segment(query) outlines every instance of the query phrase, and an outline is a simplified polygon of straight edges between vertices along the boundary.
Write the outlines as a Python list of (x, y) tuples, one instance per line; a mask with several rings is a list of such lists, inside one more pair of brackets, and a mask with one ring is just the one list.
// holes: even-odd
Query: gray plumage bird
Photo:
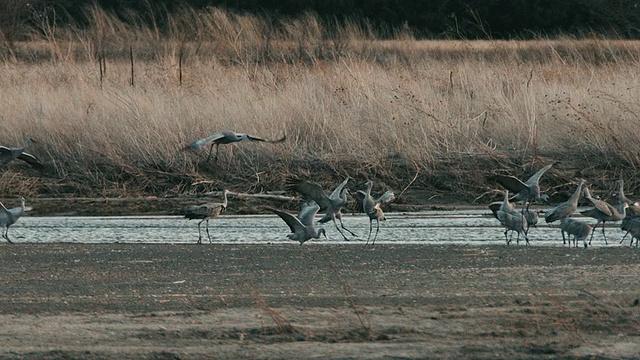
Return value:
[(381, 207), (381, 204), (392, 202), (395, 198), (394, 192), (388, 191), (383, 194), (383, 195), (376, 199), (371, 196), (371, 191), (374, 183), (370, 180), (365, 183), (366, 187), (366, 191), (359, 190), (356, 192), (356, 196), (360, 202), (363, 210), (370, 220), (370, 228), (368, 238), (365, 246), (368, 245), (372, 232), (372, 225), (375, 219), (377, 226), (375, 235), (371, 245), (374, 245), (379, 231), (379, 222), (387, 220)]
[(615, 182), (618, 186), (618, 196), (619, 202), (626, 202), (629, 206), (627, 209), (626, 217), (628, 217), (640, 215), (640, 203), (632, 200), (626, 197), (624, 193), (624, 182), (621, 178)]
[[(526, 227), (527, 235), (530, 228), (536, 226), (539, 220), (538, 216), (540, 212), (531, 210), (525, 210), (518, 213), (523, 214), (526, 220)], [(503, 203), (503, 201), (497, 201), (489, 204), (489, 208), (492, 212), (494, 217), (498, 219), (497, 215), (497, 211), (499, 210)], [(518, 212), (513, 205), (509, 203), (509, 205), (513, 212)]]
[(489, 208), (493, 211), (494, 215), (505, 228), (506, 229), (504, 233), (507, 245), (510, 244), (511, 240), (508, 236), (508, 231), (515, 231), (517, 234), (517, 244), (519, 244), (519, 238), (521, 234), (523, 234), (527, 244), (529, 244), (527, 233), (528, 229), (527, 224), (527, 220), (521, 211), (517, 211), (509, 201), (509, 191), (505, 189), (503, 201), (499, 203), (499, 207), (496, 209), (498, 203), (496, 202), (489, 205)]
[(623, 243), (626, 236), (631, 235), (630, 247), (633, 243), (635, 238), (637, 248), (640, 241), (640, 216), (633, 216), (631, 217), (625, 217), (622, 221), (621, 225), (621, 229), (626, 232), (622, 239), (619, 243)]
[(278, 143), (286, 141), (286, 135), (279, 139), (275, 140), (271, 140), (256, 136), (243, 133), (238, 133), (231, 131), (226, 131), (217, 133), (205, 138), (194, 141), (183, 149), (188, 150), (199, 150), (205, 146), (210, 145), (209, 153), (207, 159), (208, 162), (211, 157), (214, 144), (216, 147), (215, 161), (219, 160), (218, 159), (219, 146), (222, 145), (246, 140), (270, 143)]
[(523, 181), (513, 176), (501, 175), (494, 175), (492, 178), (505, 188), (515, 195), (509, 200), (516, 202), (523, 202), (528, 210), (529, 206), (532, 201), (541, 201), (548, 202), (548, 197), (546, 194), (542, 194), (539, 184), (541, 176), (555, 164), (555, 162), (547, 165), (538, 171), (527, 180), (523, 182)]
[(587, 248), (587, 244), (586, 239), (591, 234), (594, 226), (585, 222), (574, 219), (570, 217), (563, 217), (560, 221), (560, 228), (562, 232), (563, 236), (563, 244), (565, 244), (565, 239), (564, 235), (565, 231), (568, 234), (569, 246), (571, 246), (571, 235), (575, 236), (574, 237), (573, 241), (574, 243), (574, 247), (577, 247), (577, 241), (582, 240), (585, 248)]
[(621, 229), (626, 232), (620, 242), (622, 244), (627, 235), (631, 234), (631, 241), (630, 245), (634, 244), (633, 243), (634, 239), (636, 239), (636, 246), (638, 245), (637, 236), (634, 236), (634, 232), (640, 235), (640, 203), (632, 200), (626, 197), (624, 193), (624, 182), (621, 178), (615, 182), (618, 184), (618, 198), (620, 203), (625, 202), (630, 206), (626, 209), (625, 217), (622, 221), (621, 225)]
[(206, 221), (206, 232), (210, 243), (211, 243), (211, 239), (209, 231), (209, 220), (218, 217), (221, 213), (227, 209), (228, 201), (227, 195), (230, 191), (227, 189), (223, 189), (223, 203), (210, 203), (199, 205), (195, 205), (187, 206), (184, 210), (185, 215), (184, 217), (190, 220), (193, 219), (198, 219), (202, 220), (198, 224), (199, 235), (198, 244), (202, 244), (201, 224)]
[(24, 145), (21, 147), (12, 147), (0, 146), (0, 166), (8, 163), (12, 161), (17, 159), (25, 162), (31, 166), (36, 169), (42, 169), (43, 165), (36, 157), (29, 153), (25, 152), (26, 147), (31, 143), (36, 143), (32, 138), (28, 138), (24, 140)]
[(578, 206), (578, 202), (582, 193), (582, 189), (584, 184), (584, 179), (580, 178), (578, 186), (570, 198), (566, 201), (560, 204), (551, 210), (546, 212), (545, 216), (545, 220), (547, 223), (551, 223), (571, 215), (576, 211)]
[[(581, 211), (580, 213), (586, 216), (591, 217), (597, 220), (597, 222), (594, 227), (595, 230), (601, 222), (602, 224), (602, 230), (605, 243), (608, 245), (605, 232), (605, 223), (608, 221), (619, 221), (624, 219), (628, 205), (626, 202), (621, 202), (618, 208), (614, 207), (602, 200), (596, 199), (591, 196), (589, 189), (585, 186), (583, 190), (584, 198), (590, 202), (595, 207), (590, 209)], [(593, 237), (593, 233), (592, 231), (589, 243), (590, 246)]]
[(0, 202), (1, 207), (0, 212), (0, 227), (5, 228), (3, 232), (2, 237), (8, 241), (9, 243), (13, 243), (8, 236), (8, 231), (10, 226), (17, 222), (18, 219), (28, 211), (32, 209), (26, 206), (26, 201), (24, 197), (20, 197), (21, 202), (21, 206), (9, 209), (6, 208), (5, 205)]
[(346, 179), (336, 187), (330, 195), (326, 195), (320, 184), (306, 181), (296, 178), (288, 178), (286, 184), (286, 188), (302, 194), (304, 198), (312, 200), (320, 206), (319, 211), (325, 214), (318, 222), (322, 224), (332, 221), (345, 240), (350, 241), (338, 226), (335, 219), (339, 220), (341, 228), (347, 231), (353, 236), (357, 237), (357, 235), (343, 225), (341, 209), (347, 202), (348, 189), (345, 187), (349, 180), (349, 178)]
[(265, 209), (274, 213), (280, 217), (289, 226), (291, 233), (286, 236), (292, 240), (299, 241), (301, 246), (305, 242), (311, 239), (318, 239), (322, 234), (326, 239), (326, 231), (321, 227), (317, 229), (314, 227), (313, 222), (315, 216), (321, 207), (314, 202), (304, 203), (297, 217), (287, 212), (270, 207), (265, 207)]

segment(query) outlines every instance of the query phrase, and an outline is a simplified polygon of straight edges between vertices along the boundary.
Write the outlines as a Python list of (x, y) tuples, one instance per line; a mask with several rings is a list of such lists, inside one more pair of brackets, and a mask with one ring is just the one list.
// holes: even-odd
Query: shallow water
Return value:
[[(25, 216), (10, 228), (9, 235), (14, 242), (46, 243), (55, 242), (80, 243), (196, 243), (198, 238), (197, 220), (190, 221), (178, 216), (84, 217), (35, 217)], [(488, 210), (467, 210), (463, 211), (428, 211), (416, 213), (386, 213), (387, 221), (381, 222), (376, 244), (457, 244), (476, 245), (505, 244), (504, 230)], [(275, 215), (223, 215), (209, 222), (212, 243), (268, 244), (273, 243), (298, 243), (285, 237), (290, 232), (286, 224)], [(369, 219), (362, 215), (345, 215), (343, 219), (345, 226), (360, 236), (349, 242), (345, 242), (332, 223), (324, 224), (328, 238), (310, 241), (323, 243), (365, 243), (369, 230)], [(563, 246), (558, 222), (547, 225), (541, 217), (537, 227), (529, 230), (530, 245)], [(618, 224), (607, 224), (607, 237), (610, 246), (618, 246), (623, 234)], [(593, 246), (604, 246), (602, 232), (598, 229), (593, 240)], [(205, 231), (203, 222), (203, 242), (208, 242)], [(582, 218), (586, 222), (595, 223), (594, 219)], [(372, 238), (376, 231), (374, 221)], [(515, 245), (515, 233), (511, 244)], [(525, 244), (521, 237), (520, 245)], [(624, 243), (628, 245), (629, 237)]]

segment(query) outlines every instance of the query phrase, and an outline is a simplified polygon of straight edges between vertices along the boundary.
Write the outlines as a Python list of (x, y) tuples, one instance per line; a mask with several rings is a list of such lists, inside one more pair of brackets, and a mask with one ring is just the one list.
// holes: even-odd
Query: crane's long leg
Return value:
[(507, 234), (509, 230), (507, 230), (509, 229), (505, 230), (504, 234), (506, 243), (508, 246), (510, 243), (510, 241), (507, 235)]
[(335, 217), (333, 220), (334, 224), (336, 227), (336, 228), (343, 237), (345, 241), (349, 241), (349, 240), (341, 230), (338, 226), (335, 220)]
[(528, 236), (525, 232), (524, 236), (526, 243), (524, 244), (529, 245), (530, 245), (528, 238)]
[(206, 222), (206, 232), (210, 243), (211, 243), (211, 239), (209, 231), (209, 227), (208, 225), (209, 219), (207, 219)]
[(207, 162), (209, 162), (211, 155), (213, 151), (213, 147), (214, 145), (216, 146), (215, 161), (216, 162), (218, 161), (219, 143), (212, 143), (210, 147), (210, 150), (207, 158)]
[(13, 243), (8, 236), (8, 228), (9, 228), (7, 225), (5, 232), (4, 230), (3, 238), (7, 240), (8, 243)]
[[(358, 235), (354, 233), (350, 230), (343, 226), (342, 218), (341, 213), (338, 213), (334, 216), (337, 217), (339, 219), (341, 227), (352, 235), (352, 236), (357, 237)], [(334, 221), (335, 223), (335, 220)]]
[(343, 229), (350, 233), (352, 236), (356, 237), (358, 236), (349, 230), (350, 229), (345, 228), (342, 222), (341, 216), (334, 214), (332, 217), (333, 222), (336, 227), (336, 228), (346, 241), (350, 241), (350, 238), (349, 240), (338, 226), (335, 219), (337, 218), (340, 220), (340, 224), (342, 228)]
[(376, 219), (377, 226), (376, 231), (374, 238), (372, 242), (372, 247), (375, 243), (375, 241), (377, 237), (379, 230), (379, 220)]
[[(630, 232), (631, 231), (627, 231), (621, 240), (620, 243), (621, 245), (624, 241), (624, 240), (626, 237)], [(633, 239), (632, 237), (632, 241), (633, 243)]]
[(198, 222), (199, 238), (197, 243), (200, 244), (201, 244), (202, 237), (201, 232), (201, 223), (205, 220), (200, 220), (202, 221)]
[(605, 232), (605, 221), (603, 221), (602, 224), (602, 228), (603, 236), (605, 241), (605, 245), (608, 245)]
[(370, 229), (369, 234), (367, 239), (367, 243), (366, 241), (365, 246), (367, 246), (369, 242), (371, 236), (372, 230), (372, 221), (374, 220), (370, 219)]
[(216, 144), (212, 143), (210, 147), (209, 153), (208, 154), (206, 162), (207, 161), (208, 163), (211, 157), (211, 155), (213, 151), (213, 146)]
[[(590, 246), (595, 232), (595, 231), (592, 231), (591, 234), (589, 242), (589, 244)], [(598, 221), (594, 227), (593, 229), (595, 230), (600, 223), (600, 221)]]
[[(565, 231), (561, 229), (561, 232), (563, 240), (563, 245), (567, 244), (566, 243), (565, 236)], [(569, 234), (569, 245), (571, 248), (571, 243), (570, 236)]]

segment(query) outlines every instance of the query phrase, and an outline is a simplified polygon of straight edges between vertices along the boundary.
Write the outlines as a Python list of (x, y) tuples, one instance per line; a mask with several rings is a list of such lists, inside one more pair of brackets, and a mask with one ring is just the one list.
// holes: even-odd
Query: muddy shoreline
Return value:
[(578, 249), (546, 247), (377, 245), (366, 249), (360, 245), (213, 245), (65, 244), (0, 244), (0, 320), (2, 324), (0, 358), (154, 358), (188, 359), (223, 358), (380, 358), (385, 356), (411, 358), (508, 358), (513, 359), (580, 358), (636, 358), (640, 350), (640, 291), (636, 281), (640, 266), (640, 250), (627, 247)]

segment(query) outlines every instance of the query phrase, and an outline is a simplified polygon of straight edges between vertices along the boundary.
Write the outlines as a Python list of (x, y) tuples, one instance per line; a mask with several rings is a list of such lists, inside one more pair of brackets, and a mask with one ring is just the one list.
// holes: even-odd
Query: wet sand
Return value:
[(640, 249), (623, 246), (581, 249), (555, 247), (378, 245), (368, 248), (358, 245), (309, 244), (257, 245), (199, 245), (87, 244), (0, 244), (0, 358), (183, 359), (236, 358), (472, 358), (477, 359), (638, 358), (640, 351), (640, 285)]

